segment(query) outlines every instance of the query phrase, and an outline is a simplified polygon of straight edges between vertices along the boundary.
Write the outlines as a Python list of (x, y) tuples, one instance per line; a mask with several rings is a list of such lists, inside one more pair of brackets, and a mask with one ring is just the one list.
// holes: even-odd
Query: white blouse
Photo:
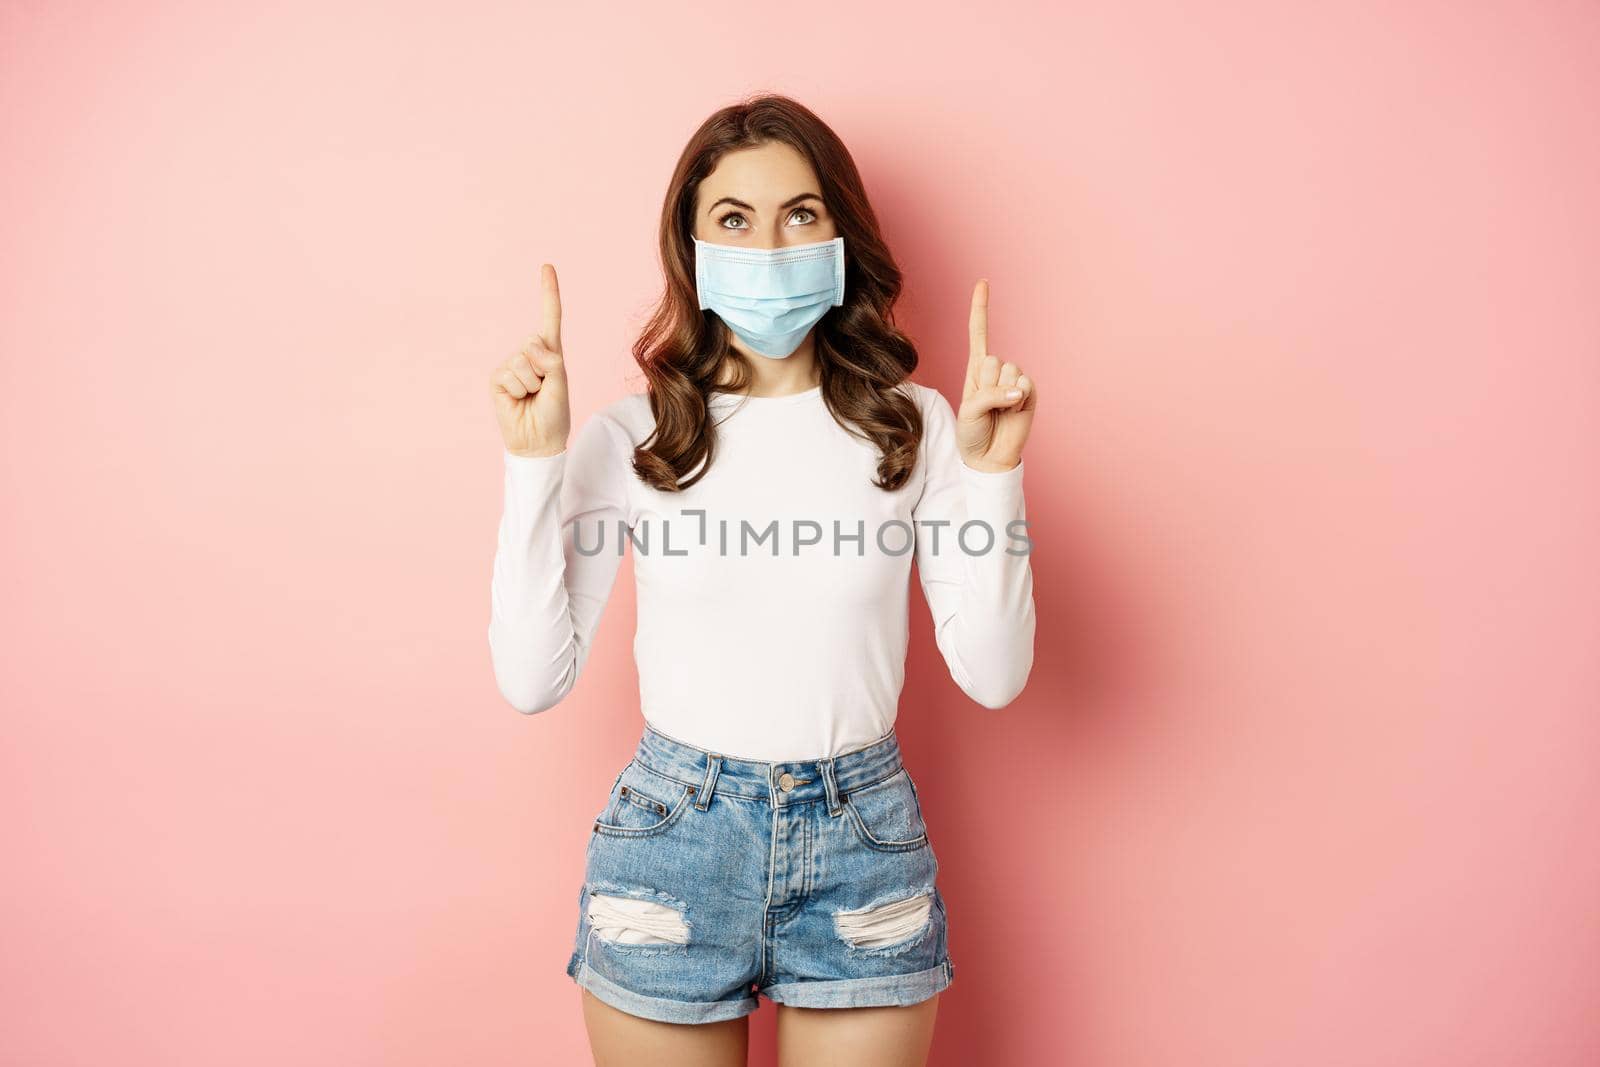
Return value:
[(874, 486), (878, 449), (835, 423), (817, 388), (776, 398), (713, 392), (709, 410), (718, 423), (715, 453), (705, 478), (677, 493), (660, 492), (639, 480), (631, 468), (633, 450), (654, 428), (647, 394), (628, 394), (591, 416), (562, 453), (542, 458), (504, 453), (504, 501), (493, 568), (488, 636), (497, 686), (510, 705), (527, 714), (551, 708), (570, 692), (583, 669), (627, 544), (634, 557), (638, 623), (633, 643), (644, 721), (671, 737), (731, 757), (777, 762), (836, 756), (884, 736), (896, 721), (909, 637), (909, 568), (914, 555), (940, 651), (957, 685), (989, 709), (1004, 706), (1021, 692), (1033, 663), (1035, 616), (1020, 464), (1004, 472), (978, 472), (959, 458), (952, 405), (937, 390), (908, 381), (901, 386), (922, 408), (925, 432), (911, 477), (893, 493)]

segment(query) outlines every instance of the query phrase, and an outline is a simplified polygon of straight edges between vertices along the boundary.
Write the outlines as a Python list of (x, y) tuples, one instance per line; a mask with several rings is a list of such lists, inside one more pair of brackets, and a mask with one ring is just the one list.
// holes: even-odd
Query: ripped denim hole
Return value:
[(909, 938), (928, 924), (932, 902), (932, 893), (926, 891), (912, 896), (855, 910), (834, 912), (836, 930), (854, 946), (860, 948), (876, 948), (891, 945)]
[(597, 893), (591, 893), (587, 914), (596, 935), (604, 940), (620, 944), (685, 944), (688, 940), (688, 926), (681, 910), (656, 900)]

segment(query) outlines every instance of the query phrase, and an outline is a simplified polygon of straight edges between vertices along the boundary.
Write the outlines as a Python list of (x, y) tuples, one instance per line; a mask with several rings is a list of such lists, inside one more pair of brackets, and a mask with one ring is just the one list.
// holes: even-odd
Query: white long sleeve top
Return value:
[(878, 449), (839, 426), (825, 406), (820, 387), (775, 398), (715, 392), (709, 402), (719, 438), (706, 477), (677, 494), (658, 491), (637, 478), (631, 467), (633, 451), (654, 429), (647, 395), (627, 394), (590, 417), (559, 455), (527, 458), (504, 451), (504, 501), (492, 574), (489, 643), (498, 690), (515, 709), (529, 714), (551, 708), (572, 690), (586, 662), (625, 549), (633, 554), (638, 616), (634, 644), (643, 719), (667, 735), (727, 756), (775, 762), (836, 756), (881, 737), (895, 724), (909, 641), (909, 567), (914, 556), (940, 651), (958, 687), (982, 706), (1002, 708), (1021, 692), (1033, 662), (1035, 615), (1020, 463), (1006, 472), (983, 472), (967, 466), (957, 450), (954, 409), (939, 391), (910, 381), (900, 386), (921, 405), (925, 431), (912, 476), (895, 492), (874, 487)]

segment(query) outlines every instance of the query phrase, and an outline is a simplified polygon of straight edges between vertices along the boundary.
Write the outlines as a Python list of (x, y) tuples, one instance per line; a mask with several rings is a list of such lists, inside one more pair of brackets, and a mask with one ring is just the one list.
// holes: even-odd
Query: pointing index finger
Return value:
[(554, 265), (546, 263), (541, 265), (541, 279), (543, 322), (541, 339), (546, 346), (557, 353), (561, 352), (560, 328), (561, 310), (558, 281)]
[(987, 344), (987, 310), (989, 291), (988, 280), (984, 278), (978, 281), (973, 292), (969, 322), (969, 349), (968, 379), (972, 381), (977, 366), (988, 353)]

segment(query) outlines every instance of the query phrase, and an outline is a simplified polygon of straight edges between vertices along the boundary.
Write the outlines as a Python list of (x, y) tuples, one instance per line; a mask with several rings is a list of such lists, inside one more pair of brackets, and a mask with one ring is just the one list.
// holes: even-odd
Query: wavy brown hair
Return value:
[[(919, 361), (914, 343), (894, 325), (892, 309), (902, 290), (902, 275), (884, 242), (855, 163), (839, 137), (811, 111), (788, 97), (763, 93), (717, 111), (705, 120), (682, 151), (664, 199), (659, 236), (666, 290), (633, 346), (633, 355), (646, 376), (655, 430), (634, 452), (633, 468), (641, 479), (663, 492), (693, 486), (708, 470), (716, 449), (716, 428), (708, 410), (711, 389), (743, 390), (752, 379), (748, 360), (729, 344), (730, 330), (714, 312), (700, 309), (695, 284), (693, 227), (698, 188), (727, 152), (775, 142), (787, 143), (808, 160), (822, 185), (819, 191), (844, 242), (846, 264), (845, 303), (829, 309), (813, 329), (821, 393), (833, 417), (845, 430), (877, 445), (880, 455), (874, 484), (888, 491), (903, 486), (913, 467), (922, 434), (922, 418), (913, 398), (895, 387), (907, 380)], [(720, 381), (727, 364), (728, 382)]]

